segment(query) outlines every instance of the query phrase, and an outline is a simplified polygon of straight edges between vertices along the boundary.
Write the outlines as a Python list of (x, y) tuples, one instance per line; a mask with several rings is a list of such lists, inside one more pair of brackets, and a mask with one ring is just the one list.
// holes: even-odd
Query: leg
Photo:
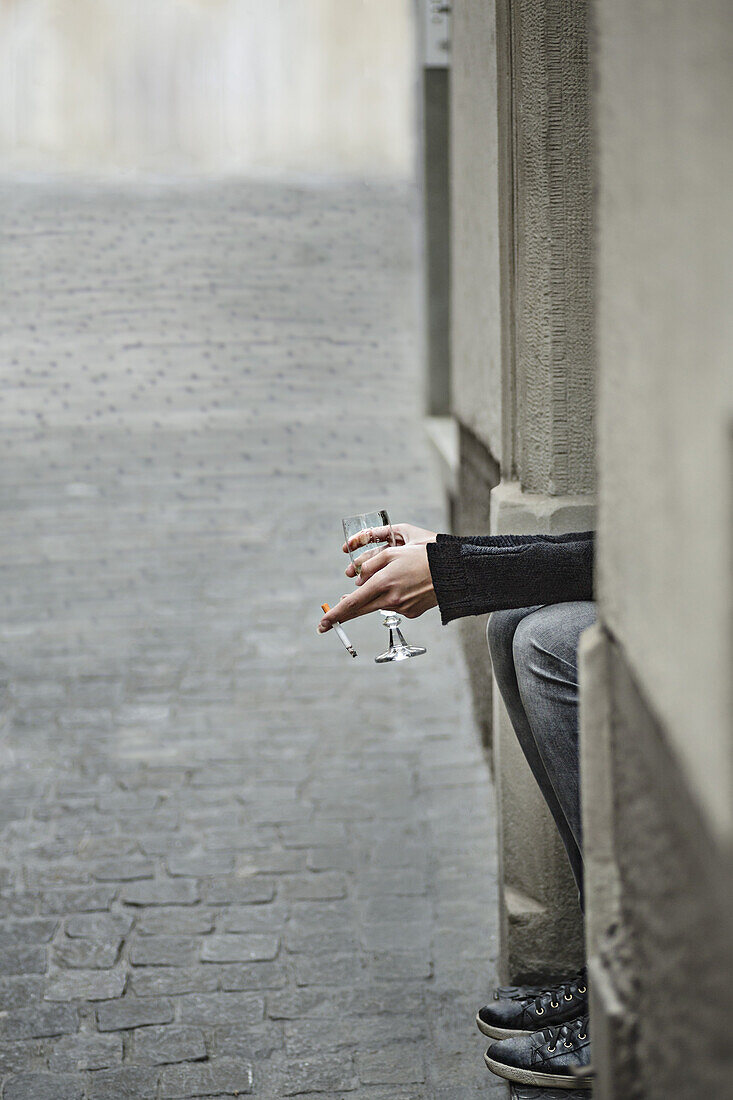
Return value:
[(543, 759), (539, 751), (532, 726), (521, 696), (514, 656), (515, 637), (522, 624), (541, 612), (542, 607), (534, 607), (494, 612), (489, 619), (487, 635), (494, 674), (518, 741), (556, 824), (569, 857), (574, 876), (582, 896), (582, 859), (579, 848), (549, 776)]
[[(580, 634), (597, 619), (593, 602), (574, 602), (541, 607), (522, 619), (514, 633), (513, 656), (519, 695), (545, 775), (551, 786), (562, 815), (563, 827), (558, 824), (582, 897), (582, 840), (580, 810), (578, 726), (578, 686), (577, 653)], [(548, 802), (557, 822), (552, 803)]]

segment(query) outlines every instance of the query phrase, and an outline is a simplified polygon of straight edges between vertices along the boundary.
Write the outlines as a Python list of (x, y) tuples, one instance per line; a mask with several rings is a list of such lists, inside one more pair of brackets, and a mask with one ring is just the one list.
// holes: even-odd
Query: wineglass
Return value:
[[(345, 542), (356, 573), (360, 573), (363, 562), (389, 546), (395, 546), (396, 542), (387, 511), (380, 510), (375, 512), (353, 515), (342, 520)], [(379, 664), (405, 660), (426, 653), (425, 647), (408, 645), (400, 629), (401, 617), (392, 611), (379, 610), (379, 614), (383, 616), (383, 625), (389, 629), (389, 642), (387, 650), (375, 657), (375, 662)]]

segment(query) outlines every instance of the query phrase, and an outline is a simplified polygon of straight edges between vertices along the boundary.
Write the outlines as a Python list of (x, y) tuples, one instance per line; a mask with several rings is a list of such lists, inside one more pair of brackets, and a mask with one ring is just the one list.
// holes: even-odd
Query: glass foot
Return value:
[(417, 646), (406, 645), (399, 645), (391, 646), (388, 650), (374, 658), (375, 663), (385, 663), (404, 660), (426, 653), (426, 648)]
[(386, 651), (375, 657), (375, 663), (387, 663), (401, 661), (426, 653), (426, 648), (407, 644), (399, 627), (402, 618), (392, 612), (382, 612), (384, 625), (389, 628), (389, 645)]

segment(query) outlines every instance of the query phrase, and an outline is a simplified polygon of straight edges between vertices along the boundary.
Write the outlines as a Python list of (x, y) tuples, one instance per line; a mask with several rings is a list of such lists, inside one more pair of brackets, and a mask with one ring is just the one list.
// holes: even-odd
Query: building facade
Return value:
[(412, 83), (414, 50), (411, 0), (78, 0), (4, 0), (0, 5), (0, 162), (2, 169), (107, 173), (135, 171), (165, 173), (336, 172), (407, 178), (413, 171)]
[(730, 1096), (733, 1050), (725, 1005), (733, 968), (733, 623), (732, 606), (733, 394), (733, 129), (733, 12), (723, 0), (701, 6), (654, 0), (461, 0), (453, 5), (450, 89), (451, 298), (450, 415), (459, 444), (451, 488), (460, 528), (484, 510), (494, 533), (598, 529), (596, 594), (600, 621), (581, 642), (581, 755), (588, 896), (584, 921), (579, 912), (565, 857), (495, 693), (492, 734), (500, 818), (503, 977), (515, 980), (568, 972), (587, 951), (591, 980), (596, 1098)]

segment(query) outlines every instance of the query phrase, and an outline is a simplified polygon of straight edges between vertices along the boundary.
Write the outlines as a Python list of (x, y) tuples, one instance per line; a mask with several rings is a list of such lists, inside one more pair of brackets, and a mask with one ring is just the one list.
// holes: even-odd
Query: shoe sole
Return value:
[(482, 1034), (490, 1038), (499, 1039), (526, 1037), (534, 1033), (532, 1031), (503, 1029), (485, 1023), (477, 1013), (476, 1019), (476, 1023), (479, 1030)]
[(490, 1058), (486, 1053), (484, 1059), (488, 1069), (498, 1076), (516, 1083), (539, 1087), (573, 1090), (587, 1089), (589, 1085), (588, 1078), (562, 1076), (509, 1066)]

